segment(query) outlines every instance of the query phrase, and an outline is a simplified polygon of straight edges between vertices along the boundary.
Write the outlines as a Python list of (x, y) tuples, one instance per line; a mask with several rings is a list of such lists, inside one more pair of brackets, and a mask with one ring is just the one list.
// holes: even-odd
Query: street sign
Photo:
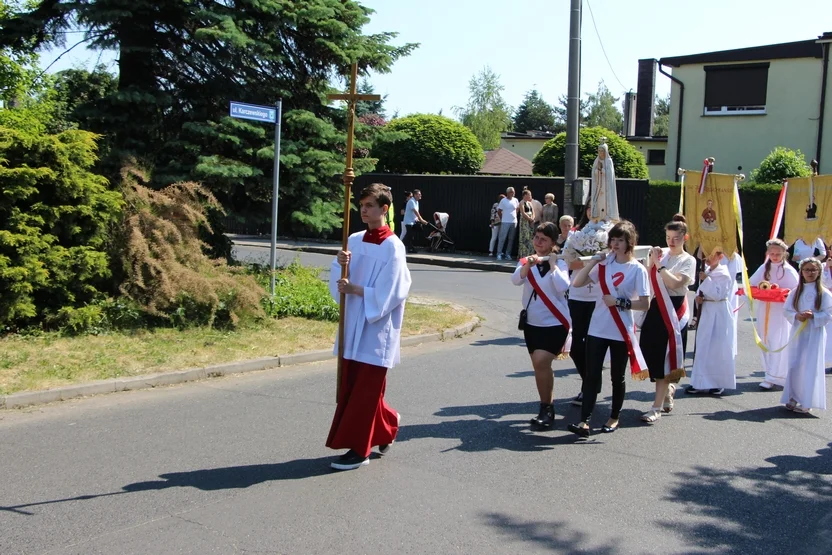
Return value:
[(254, 105), (231, 101), (230, 104), (230, 116), (232, 117), (268, 123), (276, 123), (278, 116), (276, 106), (264, 106)]

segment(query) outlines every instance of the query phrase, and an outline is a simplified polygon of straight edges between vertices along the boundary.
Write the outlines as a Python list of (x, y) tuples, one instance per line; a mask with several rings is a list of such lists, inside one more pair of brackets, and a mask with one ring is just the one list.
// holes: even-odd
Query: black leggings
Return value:
[(586, 371), (586, 340), (591, 318), (595, 307), (595, 301), (589, 301), (569, 300), (568, 305), (572, 322), (572, 342), (570, 351), (570, 355), (581, 378), (584, 379)]
[(607, 351), (609, 348), (611, 361), (612, 402), (610, 418), (617, 420), (624, 401), (626, 390), (625, 374), (628, 361), (626, 342), (600, 338), (589, 335), (586, 341), (586, 352), (587, 356), (586, 369), (582, 389), (583, 396), (582, 403), (582, 422), (589, 422), (596, 403), (597, 395), (601, 392), (603, 363)]

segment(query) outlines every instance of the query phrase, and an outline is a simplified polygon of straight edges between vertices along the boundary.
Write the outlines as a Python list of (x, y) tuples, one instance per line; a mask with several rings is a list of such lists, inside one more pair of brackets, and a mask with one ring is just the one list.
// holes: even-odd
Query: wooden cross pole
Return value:
[[(348, 122), (345, 170), (343, 175), (344, 191), (344, 207), (342, 241), (342, 250), (347, 251), (350, 225), (350, 210), (351, 190), (355, 177), (353, 166), (353, 147), (355, 110), (357, 101), (376, 101), (381, 100), (381, 95), (357, 94), (357, 63), (353, 63), (351, 69), (351, 76), (349, 84), (349, 92), (345, 94), (332, 94), (327, 96), (328, 100), (343, 100), (347, 102), (348, 110)], [(336, 402), (340, 401), (340, 387), (342, 379), (342, 373), (344, 354), (346, 302), (345, 293), (340, 293), (340, 307), (338, 337), (337, 379), (336, 392)], [(341, 266), (341, 279), (347, 278), (349, 272), (347, 266)]]

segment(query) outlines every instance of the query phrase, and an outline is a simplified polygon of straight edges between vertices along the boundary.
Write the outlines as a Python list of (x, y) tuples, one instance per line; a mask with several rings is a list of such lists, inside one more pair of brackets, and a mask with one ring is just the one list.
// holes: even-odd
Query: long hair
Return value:
[(812, 265), (817, 267), (818, 271), (817, 277), (815, 281), (816, 294), (815, 305), (815, 310), (820, 310), (822, 303), (822, 291), (823, 293), (822, 277), (823, 265), (817, 259), (811, 258), (802, 260), (799, 266), (800, 269), (798, 285), (793, 300), (793, 307), (795, 311), (799, 311), (799, 300), (803, 292), (804, 286), (806, 284), (802, 270), (805, 265)]
[(591, 201), (588, 201), (586, 205), (584, 206), (582, 215), (578, 223), (575, 227), (576, 230), (580, 230), (589, 222), (589, 218), (586, 213), (589, 212), (591, 208)]

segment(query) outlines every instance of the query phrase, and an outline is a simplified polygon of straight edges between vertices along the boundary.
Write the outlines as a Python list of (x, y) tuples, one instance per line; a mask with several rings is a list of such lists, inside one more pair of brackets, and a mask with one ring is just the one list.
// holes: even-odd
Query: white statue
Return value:
[(598, 149), (598, 155), (593, 163), (592, 176), (592, 187), (591, 218), (594, 222), (603, 221), (614, 222), (619, 220), (619, 215), (617, 199), (616, 184), (613, 162), (609, 154), (606, 138), (602, 137), (602, 143)]

